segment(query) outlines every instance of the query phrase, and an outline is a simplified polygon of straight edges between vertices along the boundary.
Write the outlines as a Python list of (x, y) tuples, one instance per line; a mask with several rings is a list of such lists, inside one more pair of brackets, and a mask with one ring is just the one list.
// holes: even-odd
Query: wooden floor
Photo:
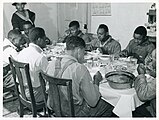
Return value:
[[(18, 107), (19, 105), (18, 100), (14, 100), (14, 101), (3, 103), (3, 117), (6, 118), (10, 118), (14, 117), (15, 119), (15, 117), (19, 118), (19, 116), (17, 112)], [(28, 118), (29, 116), (31, 119), (32, 115), (31, 112), (29, 110), (25, 110), (24, 113), (25, 115), (23, 116)]]

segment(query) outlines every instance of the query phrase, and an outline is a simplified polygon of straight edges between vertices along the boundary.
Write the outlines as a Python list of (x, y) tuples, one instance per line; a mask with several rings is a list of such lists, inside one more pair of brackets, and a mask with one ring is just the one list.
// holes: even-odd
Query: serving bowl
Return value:
[(114, 71), (107, 73), (105, 76), (105, 77), (107, 80), (111, 88), (118, 89), (127, 89), (132, 88), (132, 85), (134, 81), (135, 76), (131, 73), (126, 71)]

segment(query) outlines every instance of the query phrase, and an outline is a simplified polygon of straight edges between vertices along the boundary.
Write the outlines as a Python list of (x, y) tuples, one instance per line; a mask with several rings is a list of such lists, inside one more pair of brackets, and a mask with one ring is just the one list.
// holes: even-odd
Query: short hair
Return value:
[(105, 32), (108, 32), (109, 31), (108, 27), (104, 24), (100, 24), (98, 28), (99, 30), (100, 28), (104, 29)]
[(8, 37), (7, 35), (8, 39), (12, 39), (14, 37), (12, 36), (17, 36), (21, 35), (21, 34), (20, 30), (16, 29), (12, 29), (14, 30), (10, 30), (8, 33)]
[(147, 31), (145, 27), (143, 26), (139, 26), (135, 29), (134, 33), (137, 34), (139, 34), (145, 36), (147, 35)]
[(76, 26), (78, 29), (80, 26), (78, 21), (71, 21), (69, 25), (69, 27)]
[(85, 48), (86, 46), (85, 41), (81, 38), (77, 36), (69, 36), (71, 37), (67, 37), (66, 42), (66, 49), (69, 50), (73, 50), (78, 47), (81, 48)]
[(39, 27), (34, 27), (36, 28), (32, 28), (29, 33), (29, 38), (31, 42), (35, 43), (39, 37), (40, 38), (41, 38), (45, 36), (45, 32), (44, 29)]

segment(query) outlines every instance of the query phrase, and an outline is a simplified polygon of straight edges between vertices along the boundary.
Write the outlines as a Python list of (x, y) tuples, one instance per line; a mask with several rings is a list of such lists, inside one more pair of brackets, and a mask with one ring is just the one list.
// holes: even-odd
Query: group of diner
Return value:
[[(13, 86), (12, 90), (16, 92), (14, 87), (15, 85), (12, 74), (9, 61), (9, 57), (12, 57), (16, 60), (23, 63), (29, 63), (29, 67), (31, 80), (33, 88), (34, 96), (37, 103), (45, 100), (43, 95), (39, 78), (39, 73), (42, 71), (50, 76), (58, 78), (71, 79), (72, 81), (72, 87), (74, 104), (75, 116), (78, 117), (120, 117), (113, 112), (114, 106), (110, 103), (103, 99), (102, 95), (99, 89), (101, 82), (104, 79), (102, 73), (98, 71), (92, 76), (89, 70), (84, 63), (86, 62), (85, 57), (88, 51), (90, 52), (97, 51), (103, 55), (112, 55), (114, 60), (118, 60), (120, 58), (127, 58), (131, 56), (137, 60), (137, 74), (134, 81), (134, 88), (138, 98), (143, 104), (136, 108), (133, 112), (133, 117), (156, 117), (156, 49), (153, 43), (150, 42), (147, 34), (147, 30), (145, 26), (139, 26), (134, 29), (132, 38), (125, 49), (122, 50), (120, 42), (114, 39), (109, 32), (109, 27), (105, 24), (98, 24), (96, 33), (97, 39), (92, 40), (88, 34), (84, 33), (80, 29), (80, 25), (77, 20), (73, 20), (70, 22), (63, 38), (58, 41), (51, 41), (46, 35), (44, 28), (36, 26), (34, 22), (36, 18), (36, 14), (30, 10), (25, 8), (26, 3), (24, 2), (20, 3), (16, 2), (12, 4), (16, 8), (16, 12), (12, 16), (11, 22), (13, 29), (9, 31), (7, 37), (3, 41), (3, 88), (9, 88)], [(66, 44), (65, 53), (62, 57), (58, 57), (54, 59), (50, 59), (52, 56), (44, 54), (44, 50), (46, 50), (47, 46), (56, 46), (56, 43), (61, 43)], [(54, 111), (54, 107), (52, 99), (50, 97), (51, 92), (49, 92), (49, 88), (47, 87), (48, 92), (47, 105), (49, 110)], [(29, 92), (29, 87), (25, 85), (25, 89), (26, 95), (28, 100), (31, 100)], [(57, 66), (62, 66), (58, 70)], [(4, 100), (6, 95), (3, 95)], [(24, 79), (24, 86), (26, 81)], [(151, 77), (146, 77), (149, 75)]]

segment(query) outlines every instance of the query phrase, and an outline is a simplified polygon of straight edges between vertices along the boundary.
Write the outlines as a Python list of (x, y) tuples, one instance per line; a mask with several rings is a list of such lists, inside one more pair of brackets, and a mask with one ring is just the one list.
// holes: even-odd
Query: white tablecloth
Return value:
[(121, 90), (114, 89), (110, 87), (108, 83), (102, 83), (101, 85), (100, 83), (99, 89), (103, 99), (109, 103), (114, 106), (113, 112), (120, 117), (132, 117), (132, 111), (134, 111), (136, 107), (137, 107), (143, 104), (144, 103), (140, 101), (137, 96), (136, 92), (134, 88)]

